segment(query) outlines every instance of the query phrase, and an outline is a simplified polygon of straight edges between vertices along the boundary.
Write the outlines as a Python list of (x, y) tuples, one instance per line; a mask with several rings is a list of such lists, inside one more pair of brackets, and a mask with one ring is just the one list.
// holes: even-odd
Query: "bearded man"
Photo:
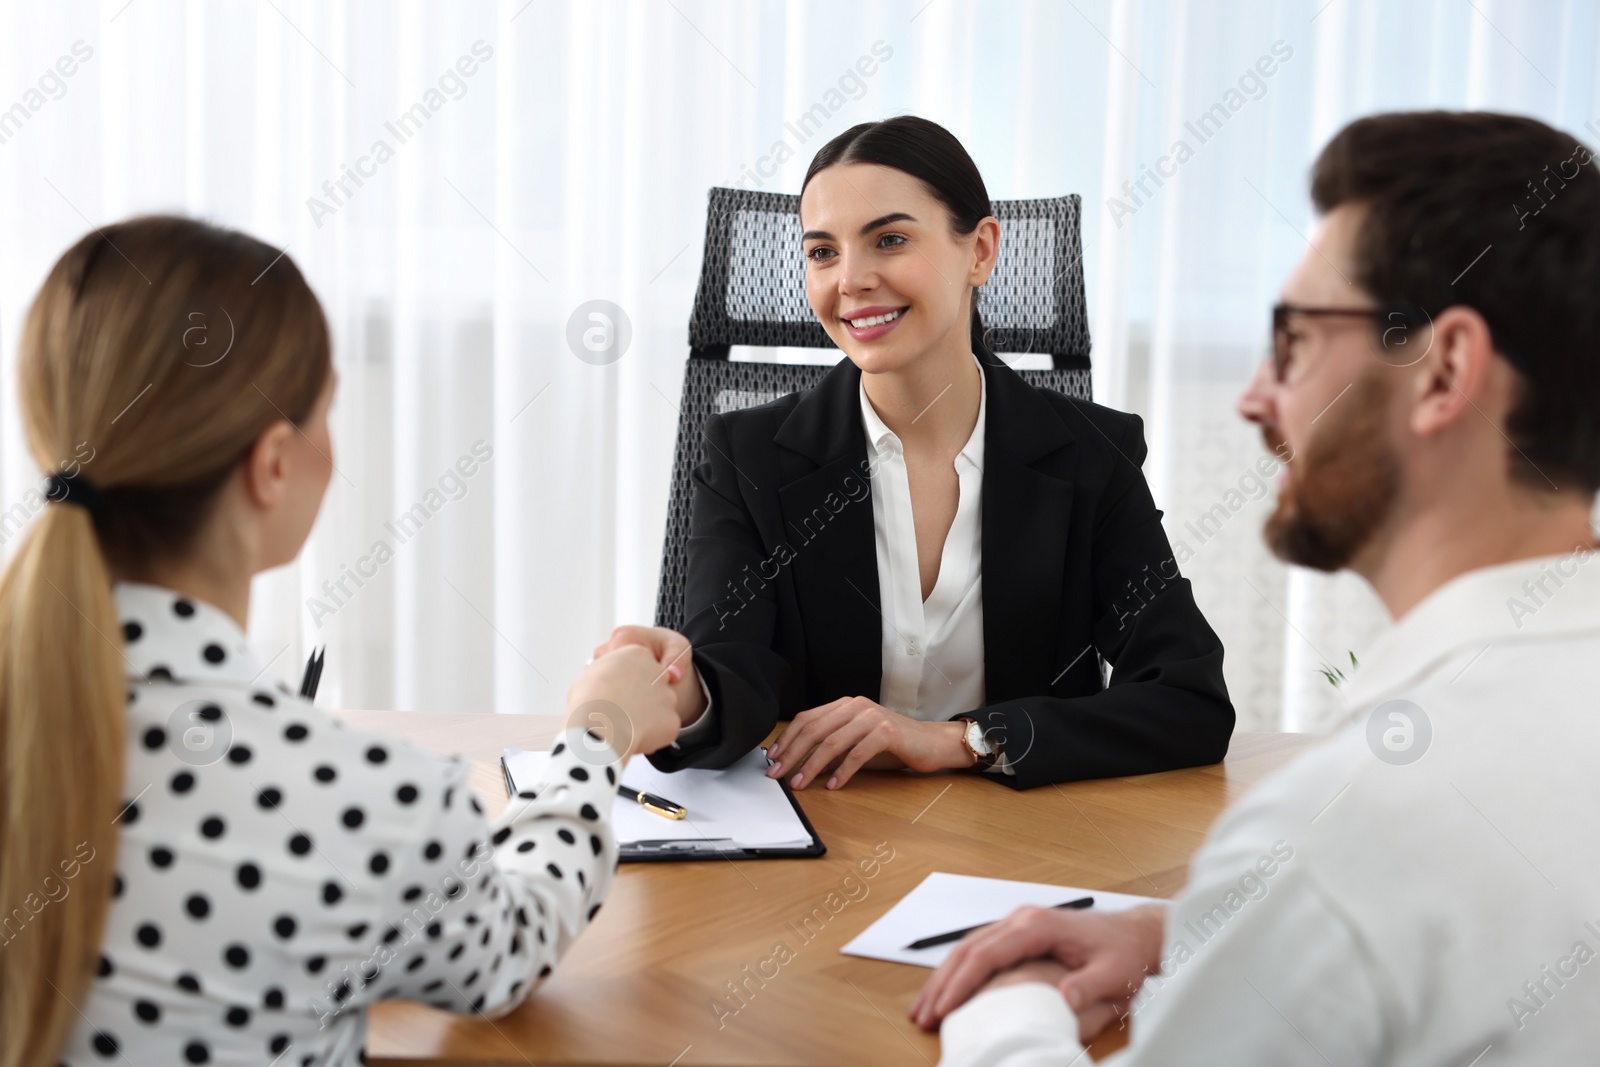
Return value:
[(1313, 166), (1311, 196), (1322, 222), (1272, 313), (1273, 351), (1237, 403), (1275, 453), (1290, 456), (1265, 538), (1283, 561), (1324, 571), (1352, 570), (1369, 582), (1396, 623), (1345, 686), (1348, 724), (1225, 813), (1192, 863), (1189, 883), (1172, 905), (1114, 914), (1025, 909), (968, 937), (929, 980), (910, 1013), (925, 1028), (942, 1027), (946, 1065), (1074, 1063), (1081, 1042), (1131, 1014), (1131, 1043), (1105, 1064), (1437, 1065), (1594, 1063), (1600, 1048), (1600, 843), (1590, 821), (1600, 810), (1600, 566), (1586, 566), (1594, 548), (1592, 512), (1600, 468), (1600, 172), (1574, 138), (1524, 116), (1436, 112), (1370, 116), (1343, 129)]

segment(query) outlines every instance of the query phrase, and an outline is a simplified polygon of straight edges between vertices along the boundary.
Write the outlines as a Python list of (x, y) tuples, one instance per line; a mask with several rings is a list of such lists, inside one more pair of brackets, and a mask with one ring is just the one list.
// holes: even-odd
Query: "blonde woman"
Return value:
[[(524, 999), (601, 907), (618, 857), (608, 820), (620, 763), (674, 739), (677, 674), (637, 647), (598, 658), (571, 687), (572, 708), (602, 700), (625, 711), (591, 733), (569, 727), (541, 787), (522, 795), (491, 825), (466, 782), (466, 766), (379, 735), (345, 729), (273, 681), (244, 638), (252, 574), (293, 560), (309, 532), (333, 468), (327, 415), (334, 391), (327, 325), (316, 299), (289, 257), (250, 237), (181, 218), (149, 217), (98, 230), (71, 248), (52, 269), (23, 328), (19, 394), (31, 453), (48, 473), (47, 503), (0, 580), (0, 759), (0, 1067), (111, 1062), (345, 1064), (364, 1059), (365, 1007), (383, 997), (417, 998), (453, 1011), (501, 1014)], [(232, 345), (220, 359), (184, 344), (187, 329), (231, 323)]]

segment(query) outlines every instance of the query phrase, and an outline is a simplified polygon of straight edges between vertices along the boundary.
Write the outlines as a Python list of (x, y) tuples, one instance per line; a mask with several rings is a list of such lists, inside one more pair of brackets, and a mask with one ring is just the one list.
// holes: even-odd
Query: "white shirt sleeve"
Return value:
[(1011, 776), (1015, 776), (1015, 770), (1002, 749), (997, 755), (995, 763), (991, 767), (987, 768), (988, 773), (996, 773)]
[(697, 671), (697, 677), (700, 681), (706, 704), (705, 710), (694, 722), (681, 728), (677, 738), (671, 746), (674, 750), (686, 745), (693, 746), (703, 742), (711, 732), (716, 721), (714, 716), (711, 696), (703, 675)]
[(1182, 1062), (1197, 1048), (1207, 1048), (1207, 1062), (1222, 1064), (1272, 1063), (1284, 1067), (1325, 1067), (1328, 1062), (1349, 1065), (1378, 1064), (1392, 1024), (1384, 1008), (1403, 1000), (1309, 870), (1310, 857), (1299, 855), (1265, 884), (1266, 893), (1255, 900), (1239, 892), (1238, 883), (1198, 875), (1170, 913), (1162, 976), (1148, 979), (1133, 1005), (1133, 1039), (1125, 1063), (1139, 1065)]
[(1077, 1040), (1078, 1025), (1073, 1013), (1058, 989), (1040, 982), (1026, 982), (980, 994), (946, 1017), (941, 1028), (941, 1067), (1060, 1067), (1083, 1048)]

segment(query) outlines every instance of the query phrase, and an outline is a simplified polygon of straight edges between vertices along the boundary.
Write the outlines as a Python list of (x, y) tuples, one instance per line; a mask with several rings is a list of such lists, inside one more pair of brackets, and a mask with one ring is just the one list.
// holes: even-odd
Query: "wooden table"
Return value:
[[(1237, 734), (1225, 764), (1169, 773), (1047, 787), (1020, 793), (969, 775), (862, 774), (842, 790), (808, 789), (798, 797), (829, 851), (820, 859), (625, 864), (600, 916), (529, 1002), (509, 1017), (493, 1021), (458, 1017), (414, 1003), (380, 1003), (371, 1014), (369, 1063), (381, 1065), (785, 1065), (937, 1063), (939, 1043), (908, 1020), (907, 1010), (930, 970), (841, 955), (838, 950), (934, 870), (1170, 897), (1183, 885), (1190, 857), (1223, 807), (1315, 740), (1303, 734)], [(551, 716), (345, 711), (348, 724), (389, 732), (441, 753), (459, 753), (473, 760), (473, 783), (493, 814), (506, 804), (498, 758), (503, 746), (548, 746), (561, 721)], [(1099, 1056), (1124, 1043), (1125, 1034), (1110, 1034), (1095, 1045)], [(875, 857), (888, 857), (867, 879), (858, 863)]]

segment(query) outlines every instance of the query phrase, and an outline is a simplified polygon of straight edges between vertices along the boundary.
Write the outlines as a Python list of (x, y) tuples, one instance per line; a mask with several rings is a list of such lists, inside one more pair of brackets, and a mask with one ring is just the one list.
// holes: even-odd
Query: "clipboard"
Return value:
[[(823, 856), (827, 850), (786, 780), (778, 780), (778, 785), (802, 828), (810, 839), (809, 844), (798, 846), (766, 847), (744, 847), (736, 845), (730, 838), (639, 840), (619, 843), (619, 861), (624, 862), (668, 862), (725, 859), (809, 858)], [(500, 763), (508, 796), (514, 795), (515, 787), (506, 759), (502, 755)], [(618, 797), (618, 803), (633, 803)]]

